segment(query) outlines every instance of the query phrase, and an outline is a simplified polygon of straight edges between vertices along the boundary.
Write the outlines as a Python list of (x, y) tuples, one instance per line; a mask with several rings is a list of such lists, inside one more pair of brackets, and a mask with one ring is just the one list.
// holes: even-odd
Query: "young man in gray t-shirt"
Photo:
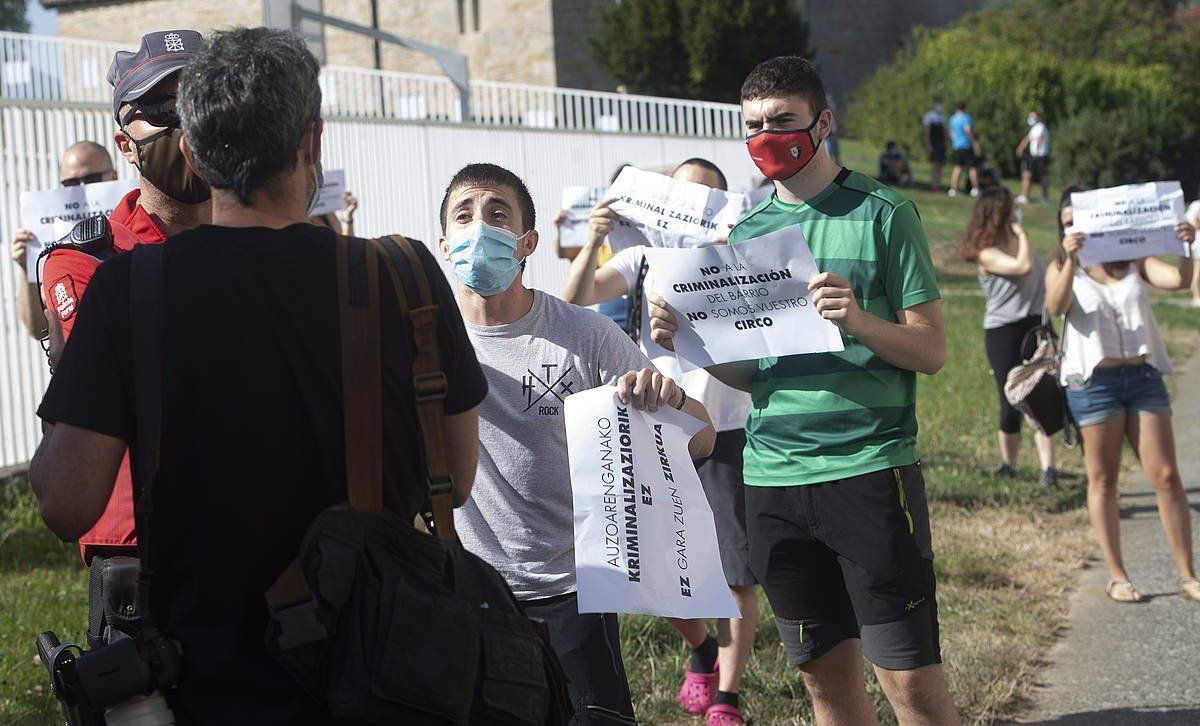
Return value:
[[(458, 299), (467, 330), (488, 381), (489, 394), (479, 407), (479, 464), (471, 499), (454, 514), (462, 544), (500, 570), (529, 615), (547, 621), (552, 643), (567, 674), (578, 725), (633, 723), (632, 704), (621, 658), (616, 614), (579, 614), (576, 593), (572, 496), (563, 409), (566, 396), (579, 391), (615, 383), (621, 400), (651, 411), (670, 404), (708, 423), (708, 412), (670, 379), (658, 373), (628, 336), (607, 317), (524, 286), (522, 275), (526, 259), (538, 246), (533, 202), (524, 183), (513, 173), (492, 164), (472, 164), (459, 171), (449, 183), (441, 208), (443, 232), (439, 248), (458, 279)], [(711, 423), (690, 441), (692, 457), (705, 457), (712, 449), (715, 433)]]

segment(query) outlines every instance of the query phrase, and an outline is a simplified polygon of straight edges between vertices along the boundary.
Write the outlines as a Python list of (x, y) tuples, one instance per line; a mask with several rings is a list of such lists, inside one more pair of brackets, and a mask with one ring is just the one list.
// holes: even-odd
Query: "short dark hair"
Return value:
[(216, 189), (233, 191), (241, 205), (250, 205), (259, 192), (272, 186), (282, 172), (294, 169), (299, 142), (320, 117), (321, 91), (318, 82), (319, 64), (302, 39), (290, 31), (258, 27), (216, 32), (203, 50), (181, 72), (177, 105), (185, 135), (200, 176)]
[(440, 208), (440, 220), (443, 236), (447, 228), (447, 217), (450, 195), (456, 190), (465, 186), (506, 186), (513, 190), (517, 195), (523, 222), (522, 232), (527, 232), (535, 228), (536, 214), (533, 200), (523, 180), (514, 173), (500, 166), (489, 163), (474, 163), (461, 168), (452, 178), (445, 191)]
[(955, 108), (960, 111), (965, 110), (966, 106), (966, 105), (965, 101), (959, 101), (958, 103), (957, 101)]
[(694, 157), (686, 160), (677, 165), (672, 172), (672, 176), (685, 166), (697, 166), (708, 171), (715, 173), (719, 179), (720, 189), (726, 191), (728, 190), (728, 184), (725, 176), (721, 170), (712, 162), (702, 158)]
[(818, 71), (809, 61), (799, 56), (780, 56), (759, 63), (746, 78), (741, 89), (741, 100), (745, 101), (766, 98), (788, 96), (798, 96), (807, 102), (815, 117), (829, 107), (824, 84)]

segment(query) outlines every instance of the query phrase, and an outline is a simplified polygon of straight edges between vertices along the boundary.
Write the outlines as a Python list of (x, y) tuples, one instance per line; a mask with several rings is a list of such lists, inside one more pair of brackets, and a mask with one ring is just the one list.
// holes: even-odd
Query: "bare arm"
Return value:
[(1080, 233), (1072, 233), (1064, 238), (1063, 247), (1067, 254), (1066, 261), (1061, 263), (1057, 260), (1052, 261), (1047, 268), (1045, 278), (1045, 306), (1050, 315), (1055, 316), (1066, 315), (1073, 301), (1073, 281), (1079, 267), (1078, 252), (1083, 245), (1084, 235)]
[[(631, 404), (636, 408), (655, 412), (660, 405), (676, 407), (684, 393), (673, 380), (650, 368), (644, 368), (623, 374), (616, 382), (618, 398), (624, 403)], [(696, 399), (688, 396), (681, 410), (706, 424), (705, 428), (693, 435), (689, 442), (689, 453), (693, 459), (704, 458), (711, 454), (715, 441), (716, 433), (706, 408)]]
[(46, 320), (43, 314), (40, 292), (36, 283), (26, 283), (27, 264), (36, 264), (36, 260), (30, 260), (28, 253), (28, 245), (34, 241), (34, 234), (24, 229), (16, 231), (11, 242), (11, 257), (21, 271), (21, 280), (18, 284), (18, 301), (17, 310), (19, 319), (30, 336), (39, 339), (46, 334)]
[(933, 375), (941, 369), (946, 359), (946, 342), (940, 300), (931, 300), (897, 312), (897, 322), (892, 322), (868, 313), (860, 308), (848, 282), (839, 276), (827, 272), (815, 275), (809, 284), (815, 309), (825, 318), (834, 321), (846, 334), (854, 336), (874, 353), (896, 367)]
[(557, 258), (566, 259), (572, 261), (580, 254), (582, 248), (563, 248), (561, 244), (561, 227), (568, 215), (568, 210), (564, 209), (560, 209), (553, 219), (555, 228), (554, 241), (554, 247)]
[(478, 432), (478, 406), (462, 413), (445, 415), (443, 419), (443, 429), (446, 452), (453, 452), (453, 456), (447, 456), (448, 463), (453, 482), (453, 503), (455, 508), (463, 506), (470, 497), (477, 466), (479, 437)]
[(1188, 246), (1188, 255), (1179, 257), (1177, 265), (1172, 265), (1157, 257), (1149, 257), (1135, 262), (1144, 281), (1157, 288), (1168, 291), (1184, 289), (1190, 286), (1193, 272), (1192, 247), (1195, 237), (1195, 229), (1188, 222), (1179, 222), (1176, 226), (1176, 233), (1179, 239)]
[(563, 299), (578, 305), (591, 305), (612, 300), (628, 292), (628, 286), (622, 276), (614, 269), (606, 267), (597, 270), (596, 265), (599, 252), (617, 220), (617, 213), (608, 207), (612, 200), (607, 198), (596, 205), (590, 214), (587, 240), (573, 260), (564, 286)]
[(1022, 227), (1013, 223), (1012, 228), (1017, 237), (1017, 252), (1015, 256), (1006, 254), (993, 247), (985, 248), (980, 250), (977, 261), (978, 265), (990, 274), (1006, 276), (1022, 276), (1030, 273), (1033, 269), (1033, 256), (1027, 235)]
[(107, 506), (126, 447), (126, 442), (120, 439), (62, 423), (50, 425), (31, 463), (29, 474), (30, 484), (39, 502), (40, 513), (47, 526), (63, 541), (75, 541), (89, 530), (99, 519)]
[(1028, 134), (1023, 137), (1015, 151), (1015, 155), (1020, 158), (1030, 143), (1030, 139)]
[[(661, 295), (652, 292), (648, 296), (650, 317), (651, 339), (667, 350), (674, 351), (673, 339), (678, 329), (676, 318)], [(753, 379), (757, 369), (757, 361), (738, 361), (710, 366), (704, 369), (711, 375), (732, 388), (747, 392), (751, 392)]]

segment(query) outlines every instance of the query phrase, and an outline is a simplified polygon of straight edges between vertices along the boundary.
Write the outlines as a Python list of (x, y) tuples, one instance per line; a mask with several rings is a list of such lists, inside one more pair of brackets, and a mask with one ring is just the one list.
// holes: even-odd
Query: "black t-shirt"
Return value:
[[(157, 570), (151, 591), (154, 622), (183, 646), (185, 671), (175, 704), (180, 722), (217, 723), (223, 720), (260, 724), (294, 723), (313, 718), (315, 707), (267, 654), (262, 643), (267, 616), (263, 592), (296, 556), (302, 536), (319, 511), (346, 499), (337, 288), (333, 232), (301, 223), (284, 229), (203, 227), (171, 237), (165, 247), (165, 333), (161, 464), (153, 492), (154, 508), (149, 540)], [(121, 255), (102, 264), (94, 276), (61, 361), (38, 412), (40, 417), (125, 439), (137, 461), (129, 302), (131, 255)], [(397, 310), (390, 277), (381, 269), (385, 505), (407, 518), (416, 515), (426, 491), (411, 376), (411, 331)], [(449, 386), (443, 409), (449, 414), (464, 412), (483, 401), (487, 385), (446, 280), (430, 252), (416, 244), (440, 310), (438, 339)]]

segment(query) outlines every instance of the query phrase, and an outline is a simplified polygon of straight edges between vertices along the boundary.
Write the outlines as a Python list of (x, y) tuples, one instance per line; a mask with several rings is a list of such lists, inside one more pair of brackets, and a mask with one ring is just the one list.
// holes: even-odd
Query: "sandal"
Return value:
[(1200, 580), (1194, 579), (1182, 579), (1180, 585), (1179, 595), (1185, 599), (1191, 600), (1195, 602), (1200, 602)]
[[(1106, 586), (1106, 593), (1112, 601), (1122, 603), (1136, 603), (1143, 602), (1144, 599), (1129, 580), (1110, 579)], [(1130, 598), (1122, 598), (1114, 596), (1114, 590), (1119, 587), (1127, 587), (1130, 594)]]
[(743, 726), (744, 722), (744, 718), (739, 708), (728, 704), (714, 704), (708, 708), (705, 714), (706, 720), (706, 726)]
[(717, 690), (719, 677), (719, 667), (714, 667), (714, 671), (708, 674), (696, 673), (689, 666), (685, 670), (685, 676), (676, 700), (681, 709), (691, 714), (702, 715), (711, 707)]

